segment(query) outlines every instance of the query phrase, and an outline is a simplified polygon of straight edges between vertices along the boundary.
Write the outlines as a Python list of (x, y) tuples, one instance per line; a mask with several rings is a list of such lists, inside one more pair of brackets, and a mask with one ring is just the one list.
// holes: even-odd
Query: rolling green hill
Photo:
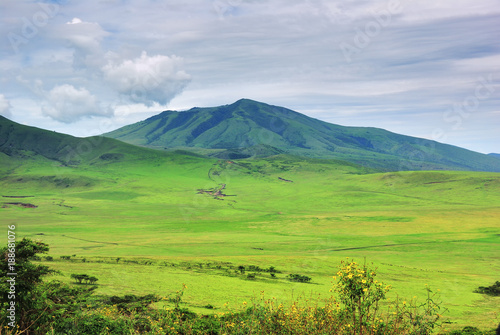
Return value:
[[(44, 161), (56, 163), (60, 166), (76, 167), (81, 166), (105, 164), (118, 161), (129, 161), (142, 160), (149, 161), (165, 157), (173, 157), (173, 154), (135, 146), (113, 139), (100, 136), (81, 138), (19, 124), (0, 116), (0, 155), (1, 167), (4, 168), (29, 161)], [(184, 152), (190, 156), (196, 156), (192, 153)]]
[(214, 149), (217, 157), (240, 158), (249, 157), (255, 154), (253, 149), (258, 145), (257, 155), (264, 156), (266, 151), (271, 155), (282, 152), (308, 157), (340, 159), (386, 171), (405, 170), (449, 170), (500, 171), (500, 162), (493, 157), (457, 147), (423, 139), (396, 134), (382, 129), (359, 127), (345, 127), (324, 122), (282, 107), (278, 107), (246, 99), (242, 99), (230, 105), (208, 108), (193, 108), (185, 112), (167, 111), (140, 122), (126, 126), (103, 135), (133, 144), (161, 149), (170, 148)]
[[(0, 209), (4, 230), (9, 225), (16, 225), (16, 238), (27, 237), (50, 244), (50, 259), (44, 258), (42, 262), (62, 272), (46, 279), (72, 283), (71, 274), (83, 273), (100, 278), (96, 293), (105, 295), (146, 294), (170, 295), (184, 283), (189, 287), (182, 299), (182, 306), (199, 313), (218, 313), (226, 310), (226, 305), (236, 308), (263, 293), (285, 303), (295, 296), (311, 297), (328, 294), (339, 260), (349, 256), (359, 261), (375, 262), (381, 280), (394, 287), (393, 299), (397, 296), (425, 298), (427, 284), (434, 289), (441, 289), (443, 306), (449, 309), (444, 318), (450, 327), (473, 325), (486, 329), (494, 327), (498, 308), (497, 298), (473, 292), (479, 286), (487, 286), (498, 280), (500, 174), (491, 172), (447, 171), (415, 171), (376, 173), (371, 169), (340, 160), (306, 158), (287, 154), (266, 144), (226, 151), (222, 148), (212, 152), (222, 158), (204, 157), (185, 151), (163, 151), (137, 147), (112, 139), (97, 137), (84, 139), (19, 125), (1, 117), (0, 122)], [(282, 271), (273, 278), (267, 273), (258, 273), (251, 279), (237, 271), (238, 266), (268, 268), (272, 266)], [(309, 284), (291, 282), (285, 278), (289, 274), (300, 274), (313, 278)], [(250, 159), (233, 159), (223, 155), (253, 155)], [(168, 300), (158, 307), (174, 307)]]

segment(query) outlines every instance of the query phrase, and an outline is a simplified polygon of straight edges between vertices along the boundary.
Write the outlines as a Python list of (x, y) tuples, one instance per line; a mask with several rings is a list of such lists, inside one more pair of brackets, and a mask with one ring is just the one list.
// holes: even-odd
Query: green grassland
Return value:
[[(224, 304), (237, 309), (263, 294), (286, 302), (300, 295), (307, 299), (327, 296), (339, 261), (348, 257), (374, 263), (382, 280), (394, 287), (392, 296), (425, 298), (425, 285), (440, 291), (449, 328), (471, 325), (490, 330), (500, 321), (499, 298), (473, 293), (474, 288), (490, 285), (500, 278), (500, 174), (484, 172), (400, 172), (380, 173), (341, 161), (300, 159), (292, 156), (280, 155), (262, 159), (232, 161), (211, 159), (175, 152), (167, 152), (135, 159), (126, 153), (110, 160), (96, 158), (83, 165), (65, 166), (37, 156), (24, 160), (2, 156), (1, 196), (31, 196), (27, 198), (1, 198), (0, 213), (5, 231), (7, 225), (16, 224), (17, 238), (28, 237), (49, 243), (54, 261), (45, 263), (62, 272), (52, 278), (70, 282), (71, 273), (85, 273), (99, 278), (97, 293), (113, 295), (154, 293), (166, 296), (188, 284), (183, 299), (185, 305), (196, 312), (211, 313), (224, 310)], [(239, 265), (267, 268), (273, 266), (282, 272), (272, 279), (268, 272), (259, 273), (253, 281), (235, 270)], [(292, 272), (312, 277), (311, 283), (292, 283), (284, 278)], [(38, 206), (32, 209), (6, 203), (28, 203)], [(74, 255), (68, 262), (59, 258), (65, 255)]]

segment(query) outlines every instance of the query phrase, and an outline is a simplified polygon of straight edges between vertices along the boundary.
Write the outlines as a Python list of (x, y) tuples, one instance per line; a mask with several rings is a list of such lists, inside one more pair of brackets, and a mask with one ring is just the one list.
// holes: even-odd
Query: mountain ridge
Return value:
[(388, 171), (403, 170), (468, 170), (500, 172), (500, 164), (494, 157), (434, 141), (398, 134), (382, 129), (371, 127), (349, 127), (324, 122), (286, 108), (267, 104), (248, 99), (241, 99), (231, 104), (215, 107), (195, 107), (185, 111), (165, 111), (142, 121), (118, 129), (102, 135), (137, 145), (155, 148), (187, 148), (213, 150), (230, 150), (237, 151), (261, 145), (272, 147), (279, 151), (306, 157), (339, 159), (370, 167)]
[(145, 159), (152, 156), (166, 154), (155, 150), (146, 148), (142, 148), (117, 140), (100, 136), (95, 136), (82, 138), (29, 126), (19, 124), (0, 115), (0, 152), (3, 156), (2, 162), (21, 162), (25, 159), (35, 159), (42, 158), (46, 160), (53, 161), (62, 166), (77, 166), (81, 164), (106, 163), (111, 161), (124, 160), (137, 156)]

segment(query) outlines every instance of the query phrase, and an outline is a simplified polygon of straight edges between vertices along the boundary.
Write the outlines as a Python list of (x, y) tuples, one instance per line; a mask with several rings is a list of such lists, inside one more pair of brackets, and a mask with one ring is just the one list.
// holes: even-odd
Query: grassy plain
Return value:
[[(341, 259), (348, 257), (374, 263), (382, 280), (393, 287), (399, 296), (425, 298), (425, 284), (440, 291), (449, 328), (472, 325), (491, 330), (500, 320), (499, 300), (472, 292), (476, 287), (489, 285), (500, 279), (500, 173), (450, 172), (451, 171), (379, 173), (337, 161), (303, 160), (288, 155), (256, 160), (222, 161), (170, 153), (161, 158), (109, 161), (71, 167), (59, 166), (39, 158), (19, 163), (12, 161), (1, 165), (5, 170), (0, 183), (2, 196), (33, 196), (28, 198), (2, 198), (3, 206), (0, 210), (4, 230), (7, 224), (16, 224), (17, 238), (26, 236), (50, 244), (51, 266), (62, 273), (52, 278), (69, 282), (71, 273), (85, 273), (99, 278), (97, 293), (114, 295), (155, 293), (166, 297), (187, 284), (183, 302), (196, 312), (211, 313), (223, 310), (226, 303), (232, 308), (243, 308), (243, 302), (259, 299), (261, 292), (284, 302), (301, 295), (307, 298), (328, 296), (332, 278)], [(252, 280), (234, 270), (240, 265), (266, 268), (273, 266), (281, 271), (275, 280), (265, 271)], [(284, 277), (290, 273), (298, 273), (312, 277), (310, 284), (288, 282)], [(38, 208), (27, 208), (5, 204), (14, 202), (32, 203)], [(71, 261), (59, 260), (63, 255), (71, 255)]]

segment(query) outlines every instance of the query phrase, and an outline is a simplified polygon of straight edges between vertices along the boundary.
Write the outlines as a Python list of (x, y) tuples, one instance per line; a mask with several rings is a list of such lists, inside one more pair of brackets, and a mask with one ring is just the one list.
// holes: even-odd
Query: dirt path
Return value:
[(425, 244), (437, 243), (450, 242), (462, 242), (466, 240), (450, 240), (448, 241), (430, 241), (424, 242), (404, 243), (389, 244), (381, 245), (376, 245), (360, 247), (355, 247), (336, 249), (330, 249), (327, 251), (337, 251), (356, 250), (367, 249), (376, 248), (380, 248), (398, 246), (418, 245)]
[(110, 242), (105, 242), (89, 240), (73, 237), (72, 237), (65, 235), (60, 235), (67, 238), (79, 240), (87, 242), (97, 243), (102, 244), (106, 244), (119, 245), (118, 243)]

